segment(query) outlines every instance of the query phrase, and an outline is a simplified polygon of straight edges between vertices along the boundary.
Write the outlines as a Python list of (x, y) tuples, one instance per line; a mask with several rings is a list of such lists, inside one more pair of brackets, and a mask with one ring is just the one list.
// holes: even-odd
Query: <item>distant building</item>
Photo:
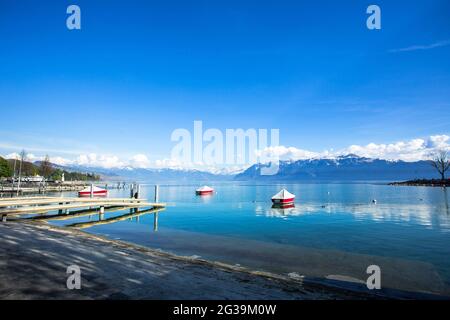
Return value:
[(23, 181), (32, 182), (41, 182), (45, 181), (44, 177), (37, 175), (29, 177), (23, 177), (22, 179)]
[[(20, 178), (21, 183), (22, 182), (37, 183), (43, 182), (45, 181), (44, 177), (37, 175), (35, 176), (25, 176)], [(14, 179), (14, 182), (18, 182), (19, 181), (19, 177), (14, 177), (16, 178), (9, 178), (8, 180), (12, 182)]]

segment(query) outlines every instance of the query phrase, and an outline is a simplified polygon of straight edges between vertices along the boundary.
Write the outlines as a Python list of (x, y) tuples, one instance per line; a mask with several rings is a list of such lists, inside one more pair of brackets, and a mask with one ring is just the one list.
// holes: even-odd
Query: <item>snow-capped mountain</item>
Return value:
[(265, 166), (261, 164), (255, 164), (240, 174), (236, 175), (235, 180), (277, 180), (281, 181), (288, 180), (296, 181), (303, 180), (363, 180), (408, 180), (418, 178), (437, 178), (436, 170), (432, 167), (428, 161), (423, 161), (411, 162), (364, 158), (353, 154), (327, 159), (312, 159), (293, 161), (280, 161), (278, 173), (274, 175), (261, 175), (261, 168)]
[(126, 181), (153, 181), (157, 182), (174, 181), (190, 181), (195, 182), (200, 181), (223, 180), (233, 180), (234, 175), (218, 173), (217, 174), (198, 170), (178, 169), (171, 169), (167, 168), (157, 169), (133, 168), (132, 167), (114, 168), (89, 167), (81, 166), (73, 166), (67, 167), (55, 165), (55, 167), (69, 171), (78, 172), (99, 174), (103, 180)]
[(409, 162), (366, 158), (351, 154), (334, 158), (318, 158), (294, 161), (280, 161), (278, 173), (274, 175), (261, 175), (261, 168), (267, 165), (255, 164), (245, 170), (218, 169), (214, 171), (203, 171), (192, 169), (148, 169), (127, 167), (119, 168), (110, 168), (75, 166), (64, 166), (54, 165), (54, 167), (69, 171), (85, 173), (92, 173), (99, 174), (103, 180), (128, 181), (148, 181), (163, 182), (167, 181), (182, 182), (215, 181), (228, 181), (232, 180), (251, 181), (267, 180), (272, 181), (291, 181), (332, 180), (339, 181), (364, 180), (397, 181), (403, 180), (439, 178), (435, 170), (428, 161)]

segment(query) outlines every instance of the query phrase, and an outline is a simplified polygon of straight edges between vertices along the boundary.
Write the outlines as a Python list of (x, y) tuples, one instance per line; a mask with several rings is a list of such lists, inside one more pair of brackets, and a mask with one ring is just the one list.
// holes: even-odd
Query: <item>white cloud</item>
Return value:
[(77, 157), (75, 164), (82, 166), (94, 167), (111, 168), (115, 168), (124, 167), (126, 164), (120, 160), (117, 156), (102, 155), (98, 155), (94, 153), (88, 154), (83, 154)]
[(257, 156), (262, 157), (266, 157), (270, 159), (277, 157), (281, 160), (299, 160), (304, 159), (315, 158), (321, 155), (320, 153), (314, 152), (293, 147), (277, 146), (272, 147), (267, 147), (257, 152)]
[(4, 156), (4, 158), (9, 159), (20, 159), (20, 155), (18, 153), (14, 152), (15, 153), (11, 153)]
[(388, 144), (382, 144), (370, 143), (366, 145), (352, 145), (339, 151), (327, 150), (320, 152), (314, 152), (292, 147), (281, 146), (266, 148), (261, 151), (259, 155), (269, 157), (278, 156), (280, 160), (299, 160), (313, 158), (332, 158), (343, 155), (351, 154), (355, 154), (362, 157), (383, 159), (390, 160), (398, 160), (411, 161), (426, 160), (431, 158), (433, 154), (440, 150), (445, 150), (450, 151), (450, 137), (446, 135), (435, 135), (424, 139), (420, 138), (407, 141), (400, 141)]
[(156, 168), (170, 168), (175, 169), (188, 168), (192, 168), (194, 164), (190, 163), (187, 163), (175, 158), (165, 158), (167, 159), (156, 160), (154, 164)]
[(50, 157), (50, 162), (58, 165), (65, 166), (73, 165), (75, 162), (74, 160), (70, 160), (59, 156), (54, 156), (56, 157)]
[(137, 168), (146, 168), (150, 167), (150, 162), (147, 156), (143, 154), (138, 154), (134, 156), (133, 156), (130, 161), (130, 166)]
[(440, 47), (442, 47), (450, 45), (450, 40), (446, 40), (437, 42), (427, 45), (415, 45), (403, 48), (389, 50), (389, 52), (393, 53), (404, 52), (414, 51), (421, 50), (428, 50)]
[(37, 161), (43, 160), (41, 159), (44, 157), (40, 157), (35, 155), (31, 153), (27, 153), (25, 158), (27, 162), (28, 161), (32, 162)]
[[(91, 167), (112, 168), (119, 168), (129, 166), (140, 168), (146, 168), (150, 166), (150, 162), (146, 156), (142, 154), (135, 155), (130, 159), (125, 161), (114, 155), (99, 155), (95, 153), (91, 153), (87, 154), (80, 154), (74, 159), (70, 159), (59, 156), (51, 156), (49, 161), (55, 164), (65, 166), (75, 165)], [(25, 160), (32, 162), (44, 160), (45, 156), (37, 156), (31, 153), (27, 153)], [(20, 159), (20, 154), (16, 152), (3, 156), (7, 159)]]
[[(447, 135), (436, 135), (426, 138), (418, 138), (405, 141), (399, 141), (387, 144), (370, 143), (366, 145), (351, 145), (343, 149), (336, 151), (332, 150), (325, 150), (320, 152), (284, 146), (268, 147), (257, 152), (262, 162), (270, 161), (273, 157), (277, 157), (281, 160), (298, 160), (316, 158), (333, 158), (351, 153), (362, 157), (395, 160), (414, 161), (430, 159), (438, 150), (446, 150), (450, 152), (450, 137)], [(161, 168), (184, 169), (194, 169), (218, 173), (225, 173), (238, 172), (245, 168), (245, 165), (214, 165), (208, 166), (186, 162), (179, 159), (169, 158), (154, 161), (150, 161), (147, 155), (143, 154), (137, 154), (127, 159), (122, 159), (114, 155), (101, 155), (93, 153), (81, 154), (75, 158), (71, 159), (65, 158), (58, 156), (51, 156), (50, 161), (56, 164), (65, 166), (76, 165), (90, 167), (113, 168), (123, 168), (127, 167), (140, 168)], [(45, 156), (28, 153), (26, 160), (33, 161), (43, 160)], [(19, 153), (6, 154), (5, 158), (9, 159), (20, 158)]]
[[(31, 153), (26, 153), (25, 156), (25, 161), (33, 162), (36, 161), (42, 160), (44, 157), (37, 156)], [(18, 153), (16, 152), (5, 155), (5, 158), (10, 159), (20, 159), (21, 157), (22, 156)]]
[(233, 174), (241, 172), (246, 169), (249, 165), (226, 165), (222, 166), (212, 165), (208, 165), (200, 163), (186, 162), (178, 159), (172, 158), (165, 158), (167, 159), (157, 160), (154, 162), (152, 167), (157, 168), (165, 168), (181, 170), (195, 170), (204, 171), (216, 174)]
[(411, 161), (426, 160), (431, 158), (433, 154), (439, 150), (450, 150), (450, 147), (448, 143), (450, 137), (446, 135), (440, 135), (436, 136), (431, 136), (426, 139), (413, 139), (405, 142), (401, 141), (389, 144), (379, 144), (371, 143), (365, 146), (361, 146), (353, 145), (339, 153), (344, 154), (352, 153), (369, 158), (376, 158), (392, 160), (398, 160)]
[(446, 135), (436, 135), (434, 136), (430, 136), (428, 140), (427, 141), (427, 148), (437, 149), (448, 150), (450, 137)]

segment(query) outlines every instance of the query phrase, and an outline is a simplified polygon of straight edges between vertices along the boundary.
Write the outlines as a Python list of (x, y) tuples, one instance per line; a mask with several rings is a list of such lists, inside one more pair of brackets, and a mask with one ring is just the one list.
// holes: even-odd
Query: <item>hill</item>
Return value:
[(131, 168), (132, 167), (116, 168), (108, 168), (73, 166), (70, 167), (62, 167), (64, 170), (74, 172), (84, 172), (89, 171), (94, 172), (102, 177), (103, 180), (122, 181), (143, 181), (166, 182), (187, 182), (210, 181), (222, 181), (233, 180), (234, 175), (216, 174), (198, 170), (176, 169), (171, 169), (167, 168), (159, 169)]
[[(47, 174), (45, 174), (47, 179), (52, 180), (61, 180), (63, 172), (66, 181), (95, 181), (100, 180), (100, 176), (92, 172), (79, 172), (66, 170), (63, 168), (57, 165), (49, 163), (49, 168)], [(6, 160), (0, 157), (0, 177), (11, 177), (14, 173), (14, 168), (17, 176), (19, 172), (20, 165), (20, 161), (12, 159), (8, 159)], [(35, 162), (23, 161), (21, 169), (21, 176), (27, 176), (44, 175), (42, 166), (42, 162)]]

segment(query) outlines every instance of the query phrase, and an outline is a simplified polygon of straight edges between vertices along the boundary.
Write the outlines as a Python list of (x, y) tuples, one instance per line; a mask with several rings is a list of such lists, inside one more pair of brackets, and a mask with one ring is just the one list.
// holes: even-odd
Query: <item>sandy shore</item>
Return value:
[[(7, 299), (365, 299), (374, 297), (363, 293), (358, 293), (276, 275), (250, 271), (243, 268), (174, 255), (92, 235), (76, 230), (51, 226), (47, 224), (8, 222), (0, 224), (0, 299)], [(81, 290), (68, 290), (66, 286), (67, 277), (66, 270), (69, 265), (78, 265), (81, 269)]]

